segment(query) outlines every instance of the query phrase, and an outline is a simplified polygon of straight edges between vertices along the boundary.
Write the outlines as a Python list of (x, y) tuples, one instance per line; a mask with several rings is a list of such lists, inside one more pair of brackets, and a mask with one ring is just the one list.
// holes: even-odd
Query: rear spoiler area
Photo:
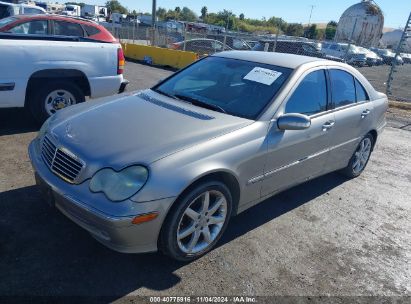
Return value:
[(106, 43), (110, 44), (111, 43), (87, 38), (82, 37), (70, 36), (48, 35), (40, 35), (24, 34), (0, 33), (0, 41), (1, 39), (8, 40), (36, 40), (55, 41), (76, 42), (85, 42), (102, 43)]

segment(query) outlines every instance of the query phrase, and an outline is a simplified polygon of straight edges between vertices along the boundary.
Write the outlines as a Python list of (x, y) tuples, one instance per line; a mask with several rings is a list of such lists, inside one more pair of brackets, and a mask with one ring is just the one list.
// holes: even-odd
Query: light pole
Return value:
[(312, 25), (311, 24), (311, 21), (313, 10), (315, 6), (313, 5), (311, 5), (311, 8), (309, 17), (308, 26)]

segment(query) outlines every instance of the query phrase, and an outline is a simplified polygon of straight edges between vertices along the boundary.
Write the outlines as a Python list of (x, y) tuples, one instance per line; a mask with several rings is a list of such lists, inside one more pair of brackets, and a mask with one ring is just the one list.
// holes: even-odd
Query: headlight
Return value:
[(118, 172), (110, 168), (106, 168), (99, 171), (93, 176), (90, 182), (89, 189), (93, 192), (103, 192), (106, 196), (106, 197), (112, 201), (117, 202), (125, 200), (137, 193), (145, 184), (148, 178), (148, 170), (142, 166), (130, 166)]
[(49, 117), (43, 124), (40, 129), (38, 133), (37, 138), (41, 139), (47, 132), (49, 128), (50, 122), (51, 117)]

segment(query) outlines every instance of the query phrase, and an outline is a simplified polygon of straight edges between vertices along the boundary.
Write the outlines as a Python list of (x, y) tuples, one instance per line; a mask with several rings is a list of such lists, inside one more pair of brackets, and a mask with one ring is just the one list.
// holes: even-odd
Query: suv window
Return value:
[(23, 10), (24, 10), (24, 14), (43, 14), (45, 13), (41, 10), (36, 8), (27, 7), (24, 7)]
[(84, 33), (82, 27), (78, 24), (70, 22), (60, 21), (54, 21), (54, 29), (55, 35), (72, 36), (84, 37)]
[(370, 100), (369, 99), (368, 95), (361, 83), (356, 79), (355, 78), (355, 83), (357, 102), (366, 101)]
[(331, 87), (332, 97), (332, 102), (336, 108), (347, 105), (352, 104), (356, 102), (356, 93), (354, 83), (354, 77), (350, 74), (344, 71), (340, 70), (332, 69), (330, 72)]
[(19, 24), (9, 30), (10, 31), (8, 32), (21, 34), (46, 35), (48, 34), (48, 24), (47, 20), (33, 20), (31, 21)]
[(8, 6), (0, 4), (0, 19), (10, 16), (9, 9), (8, 11)]
[(327, 107), (327, 92), (326, 79), (324, 70), (319, 70), (310, 73), (302, 80), (295, 91), (288, 101), (285, 108), (285, 113), (298, 113), (308, 115), (313, 115), (320, 112), (325, 111)]

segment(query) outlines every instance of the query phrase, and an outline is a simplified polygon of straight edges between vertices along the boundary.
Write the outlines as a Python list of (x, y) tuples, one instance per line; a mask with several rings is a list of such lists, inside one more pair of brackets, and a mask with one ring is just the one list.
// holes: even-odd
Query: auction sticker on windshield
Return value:
[(267, 85), (270, 85), (282, 75), (282, 74), (283, 73), (272, 70), (264, 68), (258, 67), (256, 67), (250, 71), (243, 79), (248, 80), (260, 83)]

